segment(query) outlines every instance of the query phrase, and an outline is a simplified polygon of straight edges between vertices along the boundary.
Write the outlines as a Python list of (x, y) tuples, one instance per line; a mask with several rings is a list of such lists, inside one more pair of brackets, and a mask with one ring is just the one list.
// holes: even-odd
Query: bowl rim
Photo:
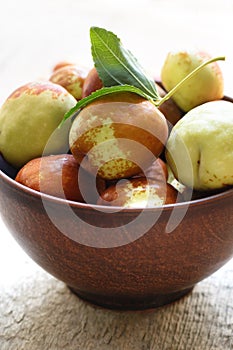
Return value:
[(202, 205), (207, 205), (214, 202), (217, 202), (219, 198), (228, 198), (233, 197), (233, 186), (228, 187), (222, 191), (217, 193), (208, 195), (205, 197), (186, 201), (169, 204), (153, 207), (148, 207), (126, 208), (118, 206), (107, 206), (95, 204), (78, 202), (58, 197), (34, 190), (16, 181), (6, 174), (0, 168), (0, 178), (1, 178), (16, 190), (18, 190), (24, 194), (33, 196), (33, 197), (60, 205), (64, 204), (68, 204), (70, 207), (80, 209), (93, 209), (91, 210), (97, 209), (97, 211), (102, 208), (107, 213), (108, 211), (111, 212), (115, 209), (117, 210), (121, 209), (120, 212), (137, 213), (143, 211), (156, 211), (167, 210), (165, 211), (173, 210), (175, 206), (175, 208), (184, 208), (188, 206), (192, 207)]
[[(159, 211), (164, 210), (168, 211), (174, 209), (174, 207), (179, 208), (185, 208), (188, 206), (192, 206), (207, 205), (213, 202), (217, 202), (218, 199), (221, 198), (233, 197), (233, 186), (228, 186), (220, 192), (214, 194), (210, 194), (205, 197), (171, 204), (167, 204), (159, 206), (153, 207), (124, 208), (119, 206), (107, 206), (95, 204), (78, 202), (57, 197), (41, 192), (32, 189), (24, 185), (19, 183), (6, 174), (0, 168), (0, 178), (3, 178), (9, 185), (13, 185), (13, 187), (28, 195), (32, 195), (36, 198), (49, 201), (58, 204), (68, 204), (70, 207), (80, 209), (104, 209), (105, 213), (110, 212), (121, 209), (120, 212), (137, 213), (143, 210), (148, 211)], [(222, 100), (228, 101), (233, 103), (233, 98), (229, 96), (224, 94)]]

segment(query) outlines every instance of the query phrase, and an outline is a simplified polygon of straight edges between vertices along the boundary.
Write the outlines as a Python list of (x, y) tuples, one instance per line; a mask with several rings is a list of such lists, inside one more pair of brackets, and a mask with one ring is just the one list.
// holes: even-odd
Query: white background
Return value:
[[(0, 3), (0, 103), (2, 104), (7, 97), (14, 89), (27, 82), (41, 78), (45, 79), (49, 77), (53, 65), (62, 60), (69, 60), (77, 62), (88, 67), (92, 67), (89, 37), (89, 27), (94, 26), (100, 26), (112, 31), (119, 36), (126, 47), (131, 50), (148, 71), (155, 75), (159, 75), (162, 63), (168, 51), (178, 49), (194, 48), (207, 51), (213, 55), (226, 55), (226, 62), (220, 62), (224, 75), (226, 93), (233, 96), (233, 47), (232, 43), (233, 21), (233, 2), (229, 0), (216, 1), (212, 0), (197, 0), (193, 1), (175, 0), (119, 0), (115, 1), (99, 0), (86, 0), (82, 1), (74, 0), (42, 0), (38, 1), (26, 0), (15, 1), (9, 0)], [(32, 274), (36, 266), (23, 252), (10, 235), (4, 225), (0, 220), (0, 283), (5, 286), (13, 285), (16, 280), (28, 274)]]

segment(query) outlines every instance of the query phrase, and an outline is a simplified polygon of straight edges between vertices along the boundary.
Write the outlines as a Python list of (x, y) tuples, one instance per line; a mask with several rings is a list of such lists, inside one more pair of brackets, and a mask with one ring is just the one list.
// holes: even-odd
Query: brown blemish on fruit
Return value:
[(90, 161), (89, 169), (98, 170), (98, 174), (108, 180), (113, 179), (133, 176), (139, 173), (143, 169), (149, 167), (154, 157), (157, 157), (162, 151), (168, 135), (168, 129), (166, 120), (162, 113), (150, 102), (132, 93), (119, 93), (109, 96), (104, 96), (83, 109), (76, 118), (72, 125), (69, 137), (69, 141), (72, 154), (76, 157), (76, 152), (87, 154)]
[(68, 93), (65, 89), (58, 85), (50, 82), (34, 82), (27, 84), (20, 87), (13, 92), (8, 98), (9, 99), (14, 99), (18, 98), (22, 95), (25, 94), (33, 96), (36, 96), (47, 91), (51, 92), (53, 94), (53, 98), (57, 99), (58, 96), (63, 95), (67, 95)]
[(81, 99), (82, 95), (82, 89), (87, 73), (87, 71), (78, 67), (79, 66), (71, 65), (67, 65), (63, 67), (54, 71), (49, 80), (54, 83), (57, 84), (61, 85), (63, 87), (77, 99)]
[(159, 206), (165, 204), (171, 204), (176, 202), (177, 192), (173, 187), (166, 183), (166, 180), (162, 183), (153, 180), (149, 180), (144, 177), (141, 177), (132, 179), (127, 179), (124, 181), (120, 181), (113, 185), (108, 187), (102, 194), (97, 203), (99, 204), (111, 206), (113, 205), (125, 207), (152, 207)]

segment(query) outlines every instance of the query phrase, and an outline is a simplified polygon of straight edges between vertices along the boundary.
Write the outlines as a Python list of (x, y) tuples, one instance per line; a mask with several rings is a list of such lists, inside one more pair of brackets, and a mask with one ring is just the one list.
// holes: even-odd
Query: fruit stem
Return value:
[(155, 101), (155, 105), (158, 107), (160, 106), (166, 101), (173, 96), (176, 91), (186, 82), (189, 80), (198, 72), (204, 67), (209, 64), (220, 60), (225, 60), (225, 57), (223, 56), (217, 56), (219, 57), (212, 58), (203, 63), (196, 68), (191, 72), (184, 78), (173, 88), (167, 93), (164, 97), (157, 101)]

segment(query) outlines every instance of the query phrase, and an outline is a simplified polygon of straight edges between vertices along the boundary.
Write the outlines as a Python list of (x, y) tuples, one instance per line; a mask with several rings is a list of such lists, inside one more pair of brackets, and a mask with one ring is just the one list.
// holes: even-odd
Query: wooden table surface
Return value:
[[(208, 278), (196, 285), (192, 293), (175, 303), (162, 308), (141, 312), (118, 312), (97, 308), (82, 301), (72, 294), (65, 285), (48, 274), (35, 264), (21, 249), (13, 239), (2, 221), (0, 219), (0, 350), (87, 350), (91, 349), (136, 350), (156, 349), (161, 350), (233, 350), (233, 260), (229, 261), (225, 266)], [(92, 61), (90, 52), (89, 31), (90, 26), (100, 26), (115, 32), (146, 68), (157, 76), (167, 52), (174, 49), (197, 48), (207, 50), (213, 55), (226, 55), (226, 61), (220, 63), (224, 76), (226, 94), (233, 96), (233, 47), (231, 37), (233, 26), (233, 2), (229, 0), (216, 1), (152, 0), (85, 1), (71, 0), (43, 0), (35, 2), (27, 0), (12, 0), (0, 4), (0, 104), (17, 87), (32, 80), (48, 78), (54, 64), (62, 60), (71, 60), (92, 68)]]

